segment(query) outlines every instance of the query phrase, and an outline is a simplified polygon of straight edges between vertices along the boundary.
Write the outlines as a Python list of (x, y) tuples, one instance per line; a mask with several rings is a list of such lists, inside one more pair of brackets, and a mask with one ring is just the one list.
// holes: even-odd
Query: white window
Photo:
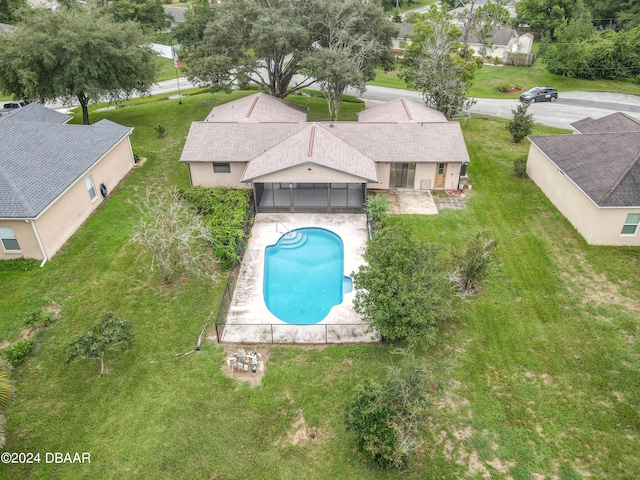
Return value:
[(621, 232), (622, 235), (635, 235), (638, 229), (640, 222), (640, 213), (631, 213), (627, 215), (627, 216)]
[(91, 200), (93, 200), (96, 196), (96, 192), (92, 176), (90, 176), (86, 178), (86, 186)]
[(214, 173), (230, 173), (230, 163), (219, 163), (215, 162), (214, 161), (213, 166)]
[(6, 251), (19, 251), (20, 249), (18, 242), (13, 231), (12, 227), (0, 227), (0, 238), (2, 242), (3, 246)]

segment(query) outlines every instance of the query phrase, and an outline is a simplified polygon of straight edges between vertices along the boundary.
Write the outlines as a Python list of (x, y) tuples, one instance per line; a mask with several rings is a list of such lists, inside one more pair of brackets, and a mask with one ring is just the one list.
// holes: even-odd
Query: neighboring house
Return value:
[(566, 218), (570, 221), (590, 245), (617, 245), (640, 246), (640, 121), (623, 113), (615, 113), (599, 119), (588, 118), (572, 124), (578, 135), (532, 136), (527, 165), (527, 174)]
[[(530, 53), (533, 42), (533, 34), (527, 33), (519, 36), (515, 30), (503, 28), (495, 28), (490, 31), (491, 35), (486, 40), (489, 46), (483, 44), (481, 39), (474, 33), (469, 33), (468, 46), (474, 51), (477, 56), (488, 58), (498, 57), (502, 62), (506, 60), (509, 53)], [(460, 42), (464, 41), (461, 35)]]
[(39, 104), (32, 103), (0, 119), (0, 222), (0, 259), (23, 257), (45, 260), (50, 259), (103, 201), (103, 196), (113, 190), (134, 164), (129, 138), (132, 129), (104, 120), (92, 125), (66, 125), (70, 117), (46, 108)]
[(259, 212), (289, 211), (294, 212), (361, 212), (367, 189), (387, 190), (391, 188), (430, 189), (457, 189), (470, 161), (458, 122), (448, 122), (442, 114), (423, 105), (401, 98), (360, 112), (358, 122), (308, 122), (306, 109), (265, 94), (259, 93), (214, 108), (204, 122), (193, 122), (180, 160), (188, 165), (192, 185), (252, 188)]
[(411, 37), (414, 33), (413, 24), (409, 23), (396, 23), (395, 25), (398, 30), (398, 35), (394, 38), (392, 38), (392, 42), (391, 51), (396, 56), (402, 57), (406, 51), (407, 47), (411, 46)]

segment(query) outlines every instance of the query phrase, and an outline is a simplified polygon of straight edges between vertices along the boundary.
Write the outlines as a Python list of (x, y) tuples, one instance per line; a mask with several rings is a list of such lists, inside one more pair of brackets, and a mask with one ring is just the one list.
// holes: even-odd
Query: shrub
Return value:
[(0, 261), (0, 271), (10, 271), (25, 270), (23, 271), (33, 270), (39, 267), (41, 261), (36, 259), (20, 257), (21, 258), (17, 258), (9, 260), (4, 260)]
[(165, 136), (166, 130), (166, 128), (161, 124), (157, 124), (154, 128), (155, 133), (156, 131), (157, 137), (157, 138), (161, 138)]
[(515, 110), (512, 110), (513, 115), (513, 119), (507, 123), (506, 127), (510, 134), (514, 143), (519, 143), (531, 133), (533, 129), (533, 115), (528, 113), (527, 112), (530, 105), (527, 103), (520, 103)]
[(369, 379), (356, 386), (354, 398), (345, 408), (345, 428), (355, 434), (357, 444), (367, 458), (382, 467), (405, 468), (411, 459), (411, 454), (422, 446), (422, 430), (427, 418), (427, 398), (426, 394), (429, 390), (424, 373), (421, 368), (412, 367), (393, 367), (389, 369), (387, 377), (381, 384)]
[(230, 269), (237, 260), (244, 245), (245, 237), (244, 226), (250, 214), (250, 190), (234, 190), (222, 187), (210, 188), (197, 186), (180, 191), (181, 197), (196, 210), (197, 214), (206, 215), (206, 224), (210, 231), (213, 241), (215, 254), (223, 268)]
[(516, 90), (517, 90), (521, 89), (520, 85), (507, 82), (502, 82), (496, 87), (499, 92), (504, 93), (510, 93)]
[(15, 368), (24, 362), (32, 351), (33, 346), (35, 342), (32, 338), (28, 340), (21, 340), (16, 342), (9, 347), (3, 351), (3, 356), (4, 355), (8, 363)]
[(527, 157), (525, 154), (514, 159), (514, 173), (516, 177), (520, 178), (524, 178), (528, 175), (526, 174), (527, 162)]
[(51, 324), (53, 318), (52, 314), (46, 314), (41, 310), (35, 310), (29, 314), (25, 322), (27, 326), (35, 328), (41, 327), (45, 327)]
[(132, 152), (134, 160), (134, 163), (137, 164), (140, 160), (141, 155), (140, 154), (139, 150), (135, 148), (132, 148)]
[(388, 214), (387, 214), (389, 202), (388, 196), (383, 195), (376, 195), (367, 199), (365, 203), (365, 209), (368, 213), (372, 223), (372, 227), (375, 231), (379, 227), (383, 226)]
[(467, 294), (472, 294), (478, 291), (480, 282), (494, 265), (492, 258), (494, 252), (497, 246), (497, 240), (489, 236), (487, 232), (478, 232), (468, 243), (464, 250), (455, 250), (453, 255), (456, 268), (450, 279), (459, 287), (460, 292)]

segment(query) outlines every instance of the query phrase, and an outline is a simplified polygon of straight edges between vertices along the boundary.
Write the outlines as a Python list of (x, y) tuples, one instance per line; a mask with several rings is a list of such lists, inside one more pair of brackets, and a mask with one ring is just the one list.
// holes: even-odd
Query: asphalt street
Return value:
[[(640, 95), (635, 95), (607, 92), (588, 92), (582, 91), (564, 92), (560, 91), (557, 102), (544, 102), (531, 104), (529, 112), (533, 114), (535, 123), (561, 128), (571, 129), (570, 124), (587, 117), (599, 118), (618, 111), (624, 112), (640, 120)], [(479, 98), (471, 109), (472, 114), (494, 116), (504, 118), (512, 118), (514, 110), (519, 103), (519, 99), (491, 99)], [(347, 91), (348, 94), (357, 96), (367, 101), (386, 101), (401, 97), (422, 102), (422, 95), (418, 92), (406, 90), (374, 86), (368, 86), (366, 91), (361, 95), (354, 91)], [(177, 81), (173, 79), (158, 83), (154, 86), (152, 94), (177, 91)], [(180, 78), (180, 89), (186, 89), (194, 86), (184, 78)]]

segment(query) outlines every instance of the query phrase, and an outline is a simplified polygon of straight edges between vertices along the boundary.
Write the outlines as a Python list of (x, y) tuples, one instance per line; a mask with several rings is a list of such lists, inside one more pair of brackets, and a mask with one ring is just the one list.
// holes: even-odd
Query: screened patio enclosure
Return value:
[(254, 183), (253, 186), (257, 209), (261, 213), (277, 213), (281, 212), (296, 213), (357, 213), (363, 210), (367, 187), (367, 183), (305, 183), (293, 182), (287, 183), (265, 182), (263, 183)]

